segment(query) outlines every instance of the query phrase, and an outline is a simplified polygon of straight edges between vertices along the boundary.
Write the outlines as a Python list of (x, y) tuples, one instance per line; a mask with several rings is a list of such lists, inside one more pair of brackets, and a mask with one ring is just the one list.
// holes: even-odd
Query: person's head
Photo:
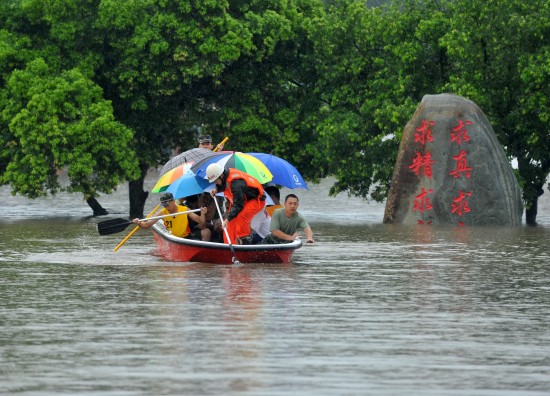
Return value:
[(172, 204), (175, 205), (173, 194), (168, 192), (169, 193), (165, 193), (160, 197), (160, 201), (163, 207), (165, 208), (169, 208)]
[(201, 135), (198, 140), (199, 144), (199, 148), (211, 149), (213, 148), (212, 139), (210, 135)]
[(224, 168), (220, 165), (216, 163), (215, 163), (208, 165), (208, 166), (206, 170), (206, 179), (211, 183), (216, 183), (217, 185), (221, 185), (223, 181), (221, 177), (222, 176), (224, 172)]
[(201, 206), (209, 206), (212, 202), (213, 204), (213, 199), (209, 192), (205, 192), (201, 194), (200, 198), (200, 202)]
[(292, 214), (296, 213), (299, 205), (299, 201), (298, 197), (294, 194), (289, 194), (285, 197), (284, 204), (285, 212), (288, 214)]
[(275, 186), (274, 185), (270, 185), (265, 188), (265, 192), (271, 197), (275, 204), (280, 204), (280, 193), (279, 189)]
[(195, 209), (199, 207), (198, 201), (199, 199), (199, 195), (192, 195), (187, 197), (186, 197), (185, 201), (186, 205), (187, 206), (192, 209)]

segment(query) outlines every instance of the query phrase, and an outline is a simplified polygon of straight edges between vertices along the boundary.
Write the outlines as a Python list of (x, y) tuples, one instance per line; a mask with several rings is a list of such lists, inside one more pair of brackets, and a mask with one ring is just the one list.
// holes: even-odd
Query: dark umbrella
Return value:
[(178, 166), (187, 162), (197, 162), (203, 159), (218, 154), (211, 150), (202, 148), (194, 148), (181, 153), (167, 161), (161, 170), (160, 175), (161, 176)]

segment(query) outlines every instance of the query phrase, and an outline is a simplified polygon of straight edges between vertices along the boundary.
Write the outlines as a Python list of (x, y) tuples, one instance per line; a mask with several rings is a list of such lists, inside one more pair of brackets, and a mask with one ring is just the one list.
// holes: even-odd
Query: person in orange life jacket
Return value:
[(270, 197), (273, 200), (274, 204), (272, 205), (267, 206), (266, 209), (269, 215), (273, 217), (273, 213), (276, 209), (283, 208), (283, 205), (280, 204), (280, 193), (279, 189), (276, 185), (270, 184), (265, 187), (265, 191)]
[[(200, 216), (195, 213), (191, 213), (165, 218), (163, 219), (165, 227), (175, 236), (185, 238), (190, 234), (189, 219), (190, 218), (197, 222), (199, 226), (205, 228), (205, 216), (208, 208), (202, 207)], [(172, 194), (170, 193), (164, 193), (160, 199), (163, 209), (154, 214), (154, 217), (181, 212), (190, 210), (187, 206), (177, 205)], [(133, 223), (143, 229), (147, 229), (154, 225), (159, 219), (142, 221), (140, 222), (138, 218), (133, 219)], [(203, 240), (209, 240), (209, 231), (208, 233), (208, 239), (204, 239), (206, 235), (203, 236)]]
[(219, 164), (215, 163), (209, 165), (206, 170), (206, 177), (208, 181), (216, 183), (217, 188), (212, 190), (211, 194), (214, 198), (217, 192), (224, 192), (224, 194), (230, 202), (230, 206), (223, 224), (229, 234), (230, 242), (224, 232), (224, 243), (251, 244), (252, 242), (250, 223), (253, 217), (265, 207), (265, 196), (263, 186), (253, 177), (241, 171), (232, 168), (225, 170)]

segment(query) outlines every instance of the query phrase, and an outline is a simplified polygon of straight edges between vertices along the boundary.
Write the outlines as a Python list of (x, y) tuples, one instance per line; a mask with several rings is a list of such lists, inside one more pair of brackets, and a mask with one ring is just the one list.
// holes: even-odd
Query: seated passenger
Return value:
[[(211, 233), (211, 237), (210, 242), (216, 242), (223, 243), (223, 231), (220, 227), (216, 227), (217, 222), (219, 222), (219, 217), (217, 209), (215, 204), (214, 199), (210, 194), (205, 192), (199, 195), (199, 204), (207, 208), (206, 219), (206, 226), (210, 229)], [(215, 198), (218, 202), (220, 209), (223, 205), (223, 197), (216, 196)]]
[(284, 208), (275, 210), (272, 217), (270, 229), (271, 233), (264, 239), (263, 243), (286, 243), (291, 242), (299, 237), (298, 229), (303, 229), (307, 239), (307, 243), (314, 243), (312, 230), (304, 217), (297, 211), (299, 204), (299, 200), (297, 196), (293, 194), (290, 194), (286, 196), (284, 203)]
[(187, 238), (192, 239), (206, 241), (211, 241), (212, 232), (207, 220), (208, 212), (208, 208), (204, 205), (202, 203), (200, 199), (200, 195), (192, 195), (185, 199), (186, 206), (192, 209), (206, 208), (203, 225), (200, 221), (202, 217), (195, 214), (190, 214), (189, 219), (189, 226), (190, 232)]
[[(207, 209), (202, 207), (200, 216), (195, 213), (184, 214), (162, 219), (167, 230), (173, 235), (177, 237), (186, 238), (190, 234), (189, 219), (191, 219), (200, 225), (205, 226), (205, 216)], [(176, 204), (173, 195), (170, 193), (166, 193), (161, 196), (160, 200), (163, 208), (155, 214), (154, 217), (188, 211), (190, 209), (186, 206)], [(147, 229), (154, 225), (159, 219), (138, 221), (141, 219), (135, 218), (132, 222), (143, 229)]]
[(258, 244), (268, 235), (270, 231), (271, 217), (265, 208), (256, 214), (252, 219), (250, 225), (251, 228), (252, 244)]
[(273, 201), (275, 205), (268, 205), (266, 208), (269, 215), (272, 216), (275, 210), (283, 207), (280, 203), (280, 192), (278, 187), (274, 185), (268, 185), (265, 189), (265, 193), (268, 194)]

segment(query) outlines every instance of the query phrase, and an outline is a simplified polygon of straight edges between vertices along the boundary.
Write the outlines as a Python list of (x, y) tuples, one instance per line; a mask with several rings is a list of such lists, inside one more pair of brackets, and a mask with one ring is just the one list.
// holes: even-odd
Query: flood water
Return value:
[[(366, 203), (356, 198), (327, 196), (329, 181), (305, 190), (296, 190), (301, 199), (301, 210), (314, 230), (316, 243), (297, 250), (292, 265), (245, 264), (239, 267), (167, 262), (154, 255), (151, 231), (138, 231), (116, 254), (113, 249), (133, 228), (118, 234), (98, 236), (96, 222), (115, 217), (125, 217), (128, 210), (127, 190), (122, 186), (115, 194), (98, 199), (113, 215), (96, 219), (80, 196), (65, 195), (33, 201), (11, 196), (4, 186), (0, 191), (0, 395), (508, 395), (550, 395), (550, 192), (541, 197), (537, 227), (446, 227), (381, 225), (384, 204)], [(145, 208), (148, 212), (156, 205), (157, 195), (153, 193)]]

